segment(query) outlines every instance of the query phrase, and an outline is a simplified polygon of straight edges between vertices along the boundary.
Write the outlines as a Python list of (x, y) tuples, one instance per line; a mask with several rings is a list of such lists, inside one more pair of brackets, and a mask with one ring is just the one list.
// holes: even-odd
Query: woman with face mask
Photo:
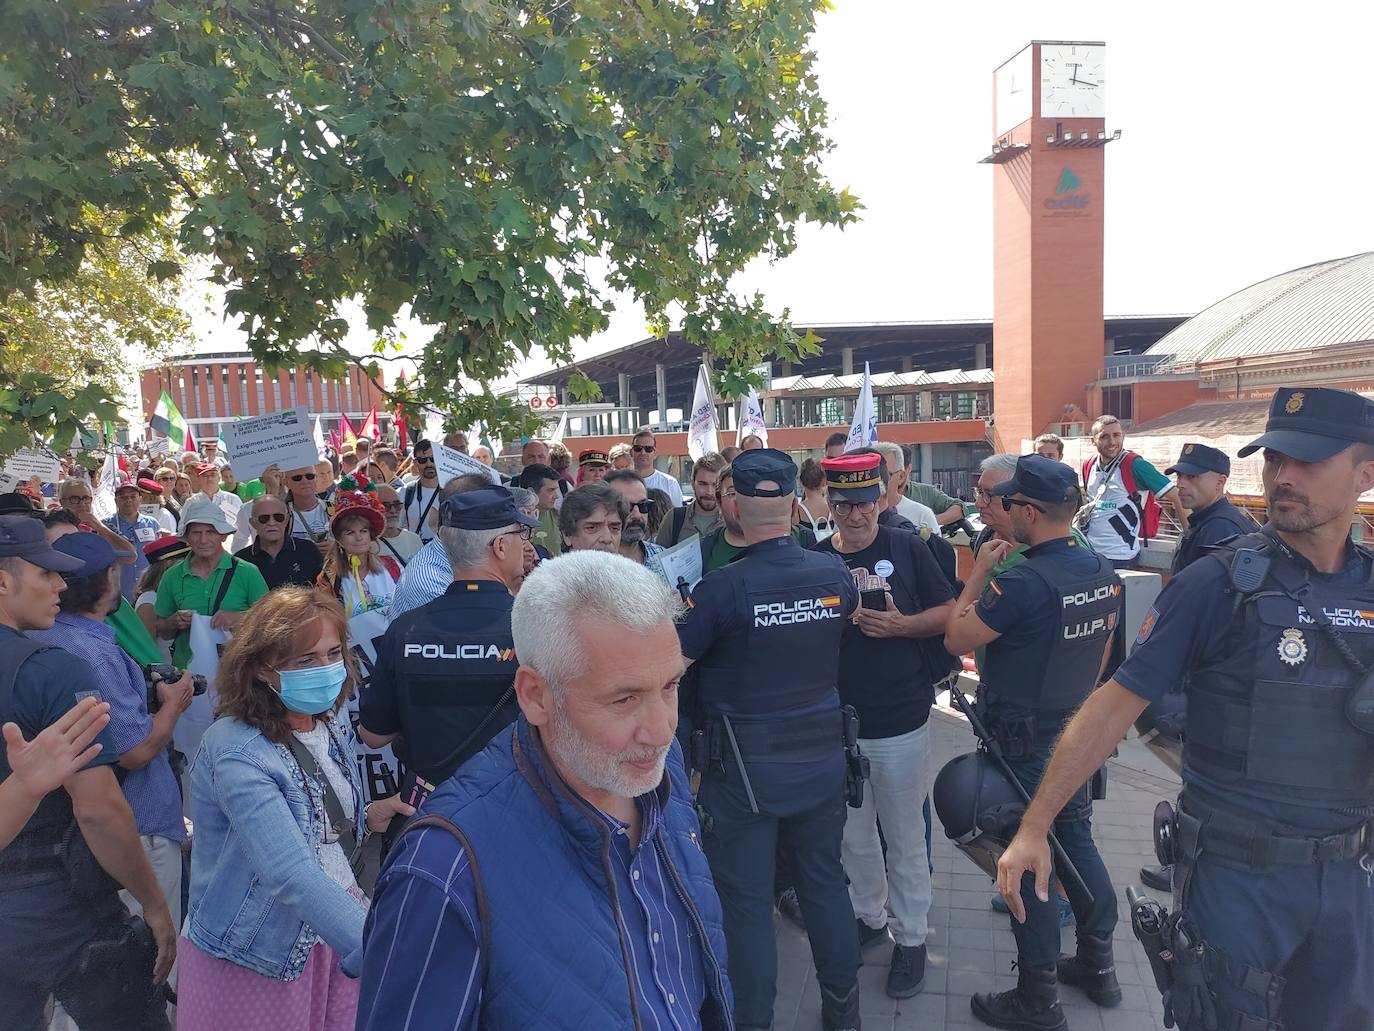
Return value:
[(271, 592), (248, 611), (220, 659), (216, 721), (205, 735), (191, 771), (191, 817), (196, 830), (187, 921), (179, 954), (178, 1027), (183, 1031), (254, 1031), (266, 1027), (288, 1031), (319, 1031), (352, 1026), (357, 1002), (356, 964), (360, 961), (368, 882), (359, 883), (361, 844), (366, 833), (384, 831), (394, 816), (413, 811), (394, 797), (364, 806), (345, 703), (357, 681), (357, 663), (347, 645), (347, 623), (338, 601), (312, 589), (289, 587)]

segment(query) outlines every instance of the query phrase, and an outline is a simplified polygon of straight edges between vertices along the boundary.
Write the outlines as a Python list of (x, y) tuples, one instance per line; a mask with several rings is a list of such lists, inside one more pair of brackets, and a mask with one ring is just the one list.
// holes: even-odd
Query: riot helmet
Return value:
[(936, 777), (932, 795), (934, 807), (948, 837), (985, 872), (992, 878), (997, 877), (997, 861), (1015, 834), (1026, 806), (1016, 788), (992, 760), (982, 750), (962, 754), (944, 765)]
[(1135, 722), (1135, 727), (1142, 743), (1176, 775), (1181, 774), (1183, 745), (1182, 741), (1186, 718), (1186, 696), (1181, 692), (1169, 692), (1147, 706)]

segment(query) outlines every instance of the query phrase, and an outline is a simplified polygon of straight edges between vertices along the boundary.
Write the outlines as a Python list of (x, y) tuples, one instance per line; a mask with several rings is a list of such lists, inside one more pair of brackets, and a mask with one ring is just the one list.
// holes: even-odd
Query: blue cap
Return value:
[(1374, 443), (1374, 403), (1356, 392), (1327, 388), (1280, 388), (1272, 398), (1265, 433), (1238, 451), (1239, 457), (1245, 457), (1261, 449), (1270, 449), (1301, 462), (1319, 462), (1331, 457), (1355, 443)]
[(1166, 475), (1180, 474), (1195, 476), (1208, 472), (1214, 472), (1229, 476), (1230, 472), (1230, 459), (1223, 451), (1198, 443), (1185, 443), (1177, 463), (1165, 470)]
[(516, 506), (512, 495), (507, 488), (495, 485), (451, 495), (442, 502), (440, 514), (441, 525), (468, 530), (494, 529), (517, 524), (534, 527), (539, 525), (538, 520), (522, 513)]
[(53, 545), (54, 550), (82, 563), (80, 568), (65, 574), (68, 579), (83, 579), (100, 573), (119, 561), (121, 556), (104, 538), (93, 532), (79, 532), (63, 535)]
[(57, 551), (48, 543), (43, 523), (31, 515), (19, 514), (0, 515), (0, 558), (17, 557), (47, 570), (66, 574), (81, 567), (81, 561)]
[[(772, 498), (790, 496), (795, 493), (796, 467), (791, 458), (783, 452), (773, 448), (758, 448), (741, 452), (730, 465), (736, 494), (748, 497)], [(760, 488), (759, 483), (771, 481), (778, 485), (774, 488)]]
[(1080, 494), (1077, 479), (1073, 469), (1064, 463), (1036, 454), (1031, 454), (1018, 457), (1013, 477), (994, 486), (990, 493), (997, 496), (1021, 494), (1028, 498), (1054, 504), (1079, 500)]

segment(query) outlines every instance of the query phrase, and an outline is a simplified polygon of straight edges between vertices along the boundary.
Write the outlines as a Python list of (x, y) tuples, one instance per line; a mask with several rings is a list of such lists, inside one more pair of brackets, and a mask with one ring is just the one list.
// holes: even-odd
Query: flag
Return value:
[(343, 448), (350, 451), (353, 450), (357, 440), (357, 435), (352, 425), (346, 415), (341, 412), (340, 419), (340, 427), (339, 436)]
[(117, 454), (111, 448), (106, 454), (98, 483), (93, 492), (93, 510), (96, 517), (102, 521), (116, 514), (115, 497), (115, 489), (120, 477)]
[(164, 434), (178, 447), (185, 451), (194, 450), (186, 445), (189, 438), (188, 429), (184, 419), (165, 390), (161, 394), (150, 420), (150, 427), (152, 431)]
[(317, 415), (315, 419), (313, 433), (313, 439), (317, 449), (318, 458), (324, 459), (326, 452), (326, 446), (322, 428), (321, 416)]
[(340, 448), (340, 439), (337, 431), (331, 429), (329, 432), (329, 446), (337, 455)]
[[(395, 406), (392, 413), (393, 423), (398, 435), (400, 449), (403, 453), (407, 447), (407, 428), (403, 410), (399, 402)], [(396, 385), (399, 390), (404, 390), (406, 383), (404, 369), (398, 376)]]
[(191, 429), (188, 424), (185, 428), (183, 451), (187, 453), (193, 453), (198, 451), (198, 445)]
[(378, 426), (377, 411), (374, 405), (370, 410), (367, 417), (357, 433), (358, 437), (365, 437), (374, 442), (380, 437)]
[(869, 366), (866, 361), (861, 388), (855, 407), (853, 421), (851, 425), (845, 447), (846, 452), (870, 446), (877, 441), (876, 424), (876, 417)]
[(561, 413), (560, 418), (550, 439), (550, 442), (561, 442), (567, 433), (569, 421), (569, 415), (566, 410)]
[(705, 453), (718, 451), (716, 415), (713, 396), (706, 367), (704, 362), (699, 368), (689, 421), (688, 440), (688, 452), (694, 461), (700, 459)]
[(768, 433), (759, 397), (755, 388), (751, 387), (747, 395), (741, 399), (739, 426), (737, 434), (737, 444), (742, 444), (745, 438), (752, 435), (759, 437), (766, 448), (768, 441)]

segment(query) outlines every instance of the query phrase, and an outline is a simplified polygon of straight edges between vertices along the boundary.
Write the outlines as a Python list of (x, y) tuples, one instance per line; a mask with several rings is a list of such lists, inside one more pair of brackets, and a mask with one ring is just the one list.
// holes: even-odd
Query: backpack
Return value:
[[(1146, 492), (1143, 501), (1133, 474), (1134, 462), (1141, 456), (1127, 449), (1118, 460), (1123, 484), (1131, 502), (1141, 514), (1141, 523), (1139, 529), (1139, 537), (1142, 545), (1146, 544), (1158, 534), (1162, 511), (1153, 492)], [(1084, 461), (1082, 469), (1082, 479), (1085, 491), (1090, 481), (1090, 473), (1094, 462), (1101, 461), (1097, 456)]]

